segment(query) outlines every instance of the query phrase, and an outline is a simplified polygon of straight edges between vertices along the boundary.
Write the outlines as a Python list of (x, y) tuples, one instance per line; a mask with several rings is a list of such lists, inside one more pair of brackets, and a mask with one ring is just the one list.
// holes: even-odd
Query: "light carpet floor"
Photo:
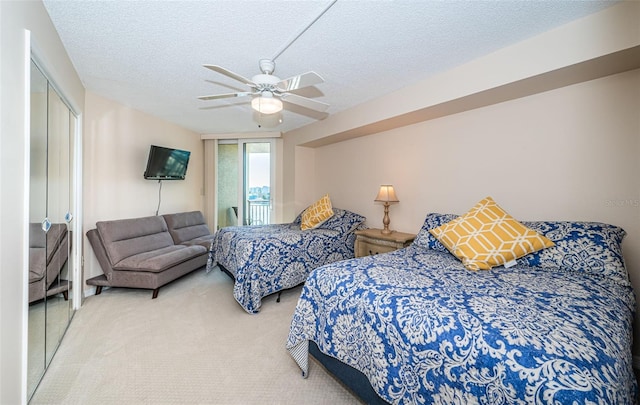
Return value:
[(116, 288), (105, 290), (101, 295), (88, 297), (76, 314), (51, 364), (30, 403), (36, 404), (356, 404), (361, 403), (316, 362), (312, 360), (308, 379), (302, 378), (300, 370), (285, 348), (291, 318), (302, 287), (283, 292), (280, 304), (274, 295), (264, 298), (260, 313), (253, 315), (246, 313), (232, 296), (233, 282), (227, 275), (217, 269), (208, 274), (198, 270), (160, 289), (157, 299), (151, 300), (151, 291)]

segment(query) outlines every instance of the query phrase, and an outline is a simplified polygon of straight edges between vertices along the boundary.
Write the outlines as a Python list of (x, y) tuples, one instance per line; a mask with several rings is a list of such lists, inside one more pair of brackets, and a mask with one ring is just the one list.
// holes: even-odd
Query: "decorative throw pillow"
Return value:
[(555, 245), (550, 240), (520, 223), (499, 207), (491, 197), (487, 197), (474, 206), (470, 211), (450, 222), (428, 231), (434, 236), (453, 254), (460, 259), (465, 267), (470, 270), (487, 270), (496, 266), (514, 264), (516, 259), (531, 253)]
[(343, 234), (352, 232), (357, 229), (366, 221), (366, 217), (350, 211), (333, 207), (334, 215), (318, 226), (318, 228), (335, 230)]
[(554, 242), (555, 246), (551, 248), (542, 250), (518, 259), (519, 265), (557, 270), (579, 271), (612, 279), (627, 285), (629, 284), (629, 278), (626, 268), (622, 251), (622, 243), (626, 233), (623, 229), (617, 226), (600, 222), (558, 221), (534, 221), (528, 222), (522, 221), (524, 225), (542, 234)]
[(429, 231), (453, 220), (459, 217), (457, 214), (451, 214), (429, 213), (426, 217), (424, 222), (413, 243), (413, 245), (429, 250), (434, 250), (444, 252), (449, 252), (447, 248), (434, 237)]
[(301, 230), (313, 229), (319, 226), (326, 221), (332, 216), (334, 215), (331, 202), (328, 194), (325, 194), (324, 196), (310, 206), (303, 212), (301, 220)]

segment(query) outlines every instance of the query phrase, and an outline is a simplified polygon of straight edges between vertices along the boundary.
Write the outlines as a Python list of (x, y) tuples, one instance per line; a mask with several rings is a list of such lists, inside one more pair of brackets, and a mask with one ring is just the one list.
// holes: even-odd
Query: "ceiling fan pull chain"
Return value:
[(322, 11), (318, 16), (314, 19), (294, 37), (270, 59), (274, 61), (289, 47), (303, 34), (327, 11), (338, 1), (336, 0), (332, 0)]

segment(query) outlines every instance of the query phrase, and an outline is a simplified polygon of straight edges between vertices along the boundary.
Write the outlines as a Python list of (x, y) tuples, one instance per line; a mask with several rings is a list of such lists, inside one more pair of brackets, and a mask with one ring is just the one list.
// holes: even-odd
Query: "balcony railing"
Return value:
[(245, 214), (246, 219), (245, 220), (245, 225), (263, 225), (270, 224), (270, 202), (267, 200), (247, 200), (247, 211)]

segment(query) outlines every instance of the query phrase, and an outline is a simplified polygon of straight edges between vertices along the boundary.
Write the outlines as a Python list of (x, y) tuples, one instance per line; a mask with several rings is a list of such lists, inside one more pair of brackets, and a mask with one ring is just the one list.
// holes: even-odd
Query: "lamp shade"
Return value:
[(378, 193), (374, 201), (383, 202), (388, 202), (390, 203), (395, 202), (399, 202), (392, 185), (381, 185)]
[(271, 114), (261, 114), (260, 112), (253, 110), (252, 115), (254, 122), (258, 124), (260, 128), (274, 128), (278, 126), (283, 123), (284, 118), (282, 112), (275, 113)]
[(252, 99), (251, 104), (252, 108), (257, 111), (263, 114), (273, 114), (278, 112), (283, 109), (283, 104), (281, 100), (277, 98), (275, 98), (271, 92), (265, 91), (259, 96)]

